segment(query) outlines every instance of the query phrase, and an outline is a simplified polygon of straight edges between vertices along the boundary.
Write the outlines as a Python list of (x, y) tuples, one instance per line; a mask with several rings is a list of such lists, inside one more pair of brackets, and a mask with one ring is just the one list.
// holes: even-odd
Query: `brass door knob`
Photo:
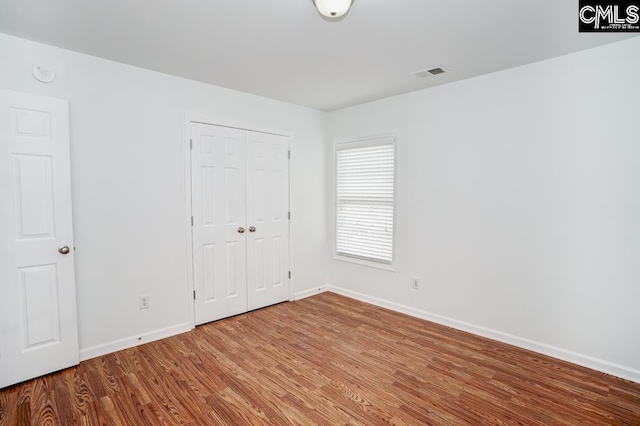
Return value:
[(239, 232), (237, 233), (244, 233), (245, 231), (246, 230), (242, 227), (239, 227), (237, 231)]
[(66, 255), (67, 254), (70, 252), (70, 248), (69, 247), (65, 245), (66, 246), (60, 246), (58, 250), (60, 254)]
[(249, 228), (249, 232), (253, 232), (252, 233), (256, 231), (256, 228), (252, 226)]

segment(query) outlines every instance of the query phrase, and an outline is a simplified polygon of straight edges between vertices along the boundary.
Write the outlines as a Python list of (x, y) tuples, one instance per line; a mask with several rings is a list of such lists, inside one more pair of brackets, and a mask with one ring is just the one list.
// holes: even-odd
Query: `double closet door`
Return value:
[(198, 123), (191, 123), (192, 224), (195, 319), (197, 325), (289, 300), (289, 138), (284, 136)]

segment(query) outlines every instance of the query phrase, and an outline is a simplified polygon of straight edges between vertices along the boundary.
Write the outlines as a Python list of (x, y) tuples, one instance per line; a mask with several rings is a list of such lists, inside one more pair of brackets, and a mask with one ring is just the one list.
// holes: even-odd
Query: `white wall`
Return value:
[[(640, 381), (640, 130), (638, 126), (640, 118), (640, 37), (623, 42), (551, 60), (338, 111), (328, 116), (331, 139), (396, 131), (398, 138), (398, 269), (394, 273), (331, 260), (331, 284), (344, 293)], [(422, 289), (411, 289), (411, 277), (420, 277)], [(333, 168), (333, 151), (329, 148), (328, 168)], [(333, 206), (330, 202), (328, 217), (333, 221)], [(333, 200), (333, 189), (330, 185), (328, 199)]]
[[(76, 268), (81, 356), (86, 357), (132, 344), (140, 335), (147, 339), (177, 332), (188, 326), (186, 194), (184, 148), (185, 112), (190, 111), (252, 126), (292, 132), (291, 196), (292, 222), (291, 227), (293, 280), (296, 293), (325, 284), (326, 225), (325, 114), (312, 110), (100, 59), (0, 34), (0, 87), (67, 99), (70, 105), (73, 207), (76, 254)], [(57, 73), (56, 81), (48, 85), (38, 83), (30, 73), (36, 64), (53, 68)], [(151, 310), (138, 310), (139, 294), (150, 295)]]
[[(132, 344), (138, 336), (153, 337), (181, 330), (188, 322), (185, 204), (186, 200), (183, 140), (185, 111), (195, 112), (246, 125), (279, 129), (293, 133), (291, 182), (293, 283), (299, 295), (328, 283), (343, 293), (524, 346), (640, 381), (640, 309), (636, 309), (640, 298), (640, 147), (638, 136), (640, 55), (640, 38), (548, 61), (342, 110), (328, 115), (331, 139), (396, 131), (399, 140), (398, 269), (395, 273), (329, 260), (327, 239), (333, 218), (333, 193), (330, 184), (333, 152), (326, 142), (327, 117), (324, 113), (91, 57), (0, 34), (0, 86), (70, 100), (75, 245), (80, 336), (83, 357)], [(56, 82), (45, 86), (30, 75), (34, 65), (49, 66), (59, 73)], [(152, 309), (138, 311), (138, 294), (150, 294)], [(421, 278), (421, 291), (411, 290), (411, 277)]]

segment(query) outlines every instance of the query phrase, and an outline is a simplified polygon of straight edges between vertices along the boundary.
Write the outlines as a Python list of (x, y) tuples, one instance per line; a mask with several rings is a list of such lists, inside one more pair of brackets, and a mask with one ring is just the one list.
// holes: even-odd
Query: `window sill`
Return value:
[(344, 262), (351, 263), (372, 268), (393, 272), (397, 271), (393, 264), (389, 265), (365, 260), (342, 255), (334, 254), (333, 259)]

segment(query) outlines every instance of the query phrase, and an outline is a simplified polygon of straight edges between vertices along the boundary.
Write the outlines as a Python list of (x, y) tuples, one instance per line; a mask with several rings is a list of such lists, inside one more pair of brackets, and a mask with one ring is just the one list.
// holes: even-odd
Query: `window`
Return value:
[(395, 170), (395, 137), (383, 137), (379, 138), (337, 144), (336, 151), (337, 210), (336, 215), (336, 254), (338, 258), (359, 260), (371, 264), (391, 266), (394, 260)]

